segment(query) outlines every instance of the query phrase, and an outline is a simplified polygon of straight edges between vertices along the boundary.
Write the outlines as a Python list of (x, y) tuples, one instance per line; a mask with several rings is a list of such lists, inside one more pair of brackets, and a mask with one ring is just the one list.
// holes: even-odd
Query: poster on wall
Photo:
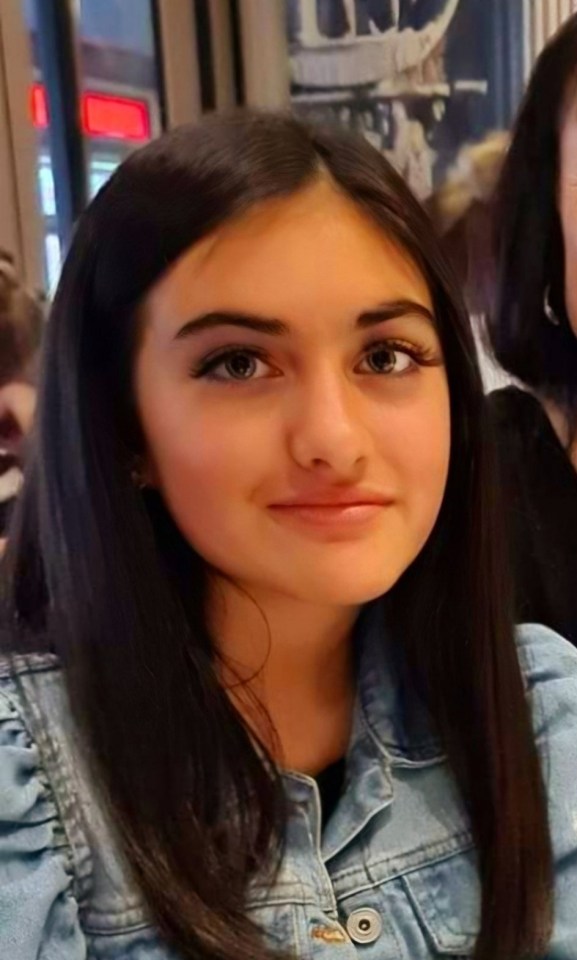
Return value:
[[(340, 123), (362, 133), (395, 164), (420, 199), (427, 199), (452, 170), (464, 145), (475, 143), (506, 124), (511, 90), (522, 79), (522, 4), (480, 0), (287, 0), (287, 30), (289, 46), (292, 103), (295, 109), (311, 118)], [(503, 70), (504, 43), (507, 43), (507, 72)], [(518, 62), (518, 77), (511, 76)]]

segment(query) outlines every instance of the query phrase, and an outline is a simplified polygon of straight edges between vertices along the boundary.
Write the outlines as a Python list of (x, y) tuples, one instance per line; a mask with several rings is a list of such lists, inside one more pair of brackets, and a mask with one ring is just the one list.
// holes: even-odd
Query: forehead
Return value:
[(349, 199), (328, 182), (321, 181), (289, 197), (265, 202), (225, 225), (186, 251), (158, 282), (148, 295), (145, 306), (149, 317), (166, 315), (181, 316), (211, 309), (239, 309), (288, 318), (310, 317), (314, 314), (349, 313), (387, 299), (413, 298), (431, 308), (431, 299), (425, 279), (406, 251)]

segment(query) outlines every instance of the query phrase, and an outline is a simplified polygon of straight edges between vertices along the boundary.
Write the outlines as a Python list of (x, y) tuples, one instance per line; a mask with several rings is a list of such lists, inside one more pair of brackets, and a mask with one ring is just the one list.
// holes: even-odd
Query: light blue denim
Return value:
[[(471, 957), (479, 925), (479, 888), (475, 853), (463, 805), (441, 750), (426, 728), (410, 736), (404, 726), (395, 683), (374, 637), (380, 629), (372, 616), (363, 631), (358, 699), (343, 797), (322, 834), (318, 790), (312, 778), (287, 772), (284, 779), (291, 801), (286, 852), (276, 887), (267, 893), (253, 887), (248, 908), (273, 942), (304, 960), (424, 960)], [(97, 805), (70, 717), (61, 672), (51, 656), (20, 658), (15, 665), (0, 664), (0, 959), (13, 960), (176, 960), (150, 921), (139, 894), (123, 868), (103, 810)], [(527, 684), (548, 794), (555, 855), (555, 928), (545, 960), (577, 960), (577, 650), (543, 627), (527, 626), (519, 631), (519, 653)]]

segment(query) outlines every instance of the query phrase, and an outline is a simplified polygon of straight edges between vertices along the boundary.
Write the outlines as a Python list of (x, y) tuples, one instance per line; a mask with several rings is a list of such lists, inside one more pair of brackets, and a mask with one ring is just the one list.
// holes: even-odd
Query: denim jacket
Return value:
[[(284, 774), (290, 805), (285, 856), (273, 891), (250, 890), (249, 911), (271, 940), (303, 960), (422, 960), (472, 957), (480, 919), (480, 891), (474, 846), (461, 799), (441, 749), (428, 733), (407, 735), (394, 681), (370, 636), (375, 627), (365, 626), (356, 707), (343, 796), (323, 832), (318, 789), (313, 779), (294, 773)], [(62, 674), (55, 659), (45, 655), (20, 658), (9, 666), (0, 662), (0, 958), (13, 960), (177, 960), (151, 922), (139, 892), (130, 881), (103, 810), (97, 805), (68, 709)], [(577, 959), (577, 650), (543, 627), (530, 626), (519, 629), (519, 647), (549, 799), (555, 859), (555, 927), (545, 960)]]

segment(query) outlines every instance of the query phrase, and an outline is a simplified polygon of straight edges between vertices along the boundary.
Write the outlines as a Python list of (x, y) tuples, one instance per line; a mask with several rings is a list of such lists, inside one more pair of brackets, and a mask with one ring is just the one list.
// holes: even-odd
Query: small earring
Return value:
[(543, 309), (548, 321), (554, 326), (560, 326), (560, 322), (559, 318), (550, 304), (550, 285), (548, 285), (545, 291)]

